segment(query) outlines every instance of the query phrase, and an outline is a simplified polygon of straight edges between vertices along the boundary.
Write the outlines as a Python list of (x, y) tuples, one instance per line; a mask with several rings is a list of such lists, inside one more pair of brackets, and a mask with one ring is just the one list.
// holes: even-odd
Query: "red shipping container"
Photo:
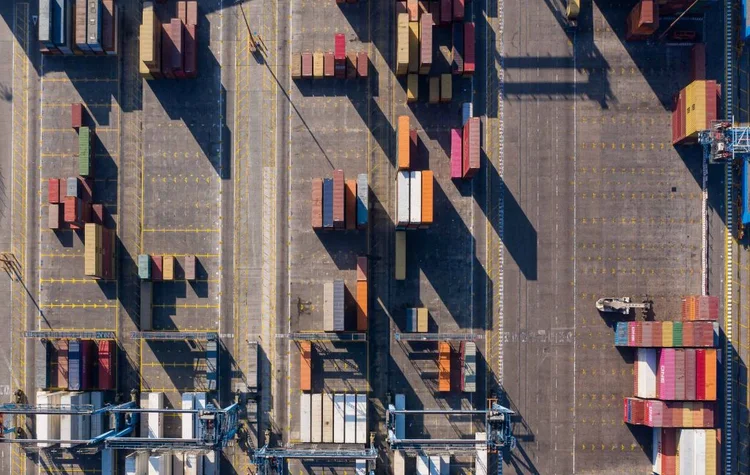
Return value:
[(324, 77), (334, 77), (334, 52), (325, 52), (324, 55)]
[(83, 107), (81, 103), (72, 103), (71, 106), (71, 128), (77, 129), (82, 126), (83, 118)]
[(462, 136), (461, 129), (451, 129), (451, 153), (450, 157), (451, 163), (451, 179), (457, 179), (462, 178)]
[(104, 390), (111, 390), (115, 388), (114, 369), (114, 352), (115, 342), (111, 340), (98, 341), (98, 388)]
[(715, 415), (715, 411), (713, 407), (705, 407), (702, 411), (702, 416), (703, 427), (709, 428), (711, 427), (715, 427), (716, 425)]
[(189, 25), (185, 28), (184, 37), (184, 72), (186, 77), (193, 78), (197, 76), (197, 33), (195, 25)]
[(465, 7), (464, 0), (453, 0), (453, 5), (452, 12), (454, 21), (459, 21), (463, 20), (465, 11)]
[(343, 170), (335, 170), (333, 173), (333, 219), (335, 228), (343, 228), (344, 226), (345, 215), (344, 206), (344, 174)]
[(658, 346), (657, 347), (661, 345), (662, 337), (662, 327), (660, 324), (656, 323), (652, 325), (652, 339), (655, 344), (654, 346)]
[(187, 20), (186, 22), (187, 26), (197, 26), (198, 18), (197, 0), (187, 0)]
[(81, 390), (93, 389), (93, 383), (94, 361), (96, 357), (94, 343), (92, 340), (81, 340), (80, 345), (81, 357), (80, 361), (81, 377)]
[(172, 70), (172, 63), (175, 52), (175, 46), (172, 40), (170, 23), (164, 23), (161, 28), (161, 71), (165, 78), (174, 79), (175, 77)]
[(311, 52), (302, 53), (302, 78), (311, 78), (313, 73), (313, 57)]
[(48, 202), (51, 204), (56, 204), (60, 203), (60, 178), (52, 178), (48, 180)]
[(441, 24), (447, 24), (452, 22), (452, 0), (440, 0), (441, 5), (440, 12), (440, 20)]
[(695, 350), (696, 360), (695, 364), (696, 368), (696, 400), (706, 400), (706, 371), (705, 373), (706, 350), (700, 349)]
[(480, 166), (480, 120), (477, 116), (468, 119), (464, 127), (463, 132), (463, 178), (470, 178), (476, 175)]
[(163, 278), (163, 258), (160, 254), (159, 256), (151, 256), (151, 277), (153, 281), (161, 281)]
[(719, 310), (720, 302), (718, 297), (714, 296), (698, 296), (698, 320), (707, 320), (714, 321), (719, 319)]
[(365, 52), (357, 52), (357, 70), (358, 76), (363, 78), (368, 76), (369, 62), (368, 54)]
[(67, 389), (68, 384), (69, 372), (68, 344), (67, 340), (60, 340), (57, 345), (57, 387)]
[(706, 58), (705, 43), (698, 43), (691, 48), (690, 61), (690, 75), (691, 81), (698, 80), (702, 80), (706, 79)]
[(685, 110), (685, 92), (683, 89), (677, 96), (675, 107), (672, 113), (672, 142), (674, 146), (685, 137), (685, 123), (684, 118)]
[(336, 60), (346, 60), (346, 44), (345, 35), (341, 33), (334, 34), (334, 47), (335, 45), (334, 51)]
[(64, 221), (68, 223), (82, 224), (81, 217), (82, 219), (82, 208), (81, 199), (74, 197), (64, 197)]
[(476, 46), (475, 24), (472, 22), (464, 23), (464, 58), (463, 73), (466, 77), (474, 73), (476, 66), (476, 56), (475, 52)]
[(662, 445), (663, 449), (662, 458), (662, 468), (661, 475), (676, 475), (677, 467), (677, 432), (672, 429), (662, 429)]

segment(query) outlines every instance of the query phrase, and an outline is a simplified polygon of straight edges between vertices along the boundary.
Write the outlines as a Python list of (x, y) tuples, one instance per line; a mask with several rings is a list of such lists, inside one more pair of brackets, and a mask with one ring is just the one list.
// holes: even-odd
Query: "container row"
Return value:
[(185, 255), (181, 264), (176, 257), (171, 255), (154, 255), (142, 254), (138, 256), (138, 272), (139, 278), (143, 280), (160, 281), (169, 281), (177, 279), (181, 276), (187, 281), (195, 281), (198, 262), (196, 255)]
[(342, 229), (351, 230), (364, 228), (368, 225), (369, 205), (369, 186), (367, 174), (359, 174), (356, 179), (346, 180), (343, 170), (335, 170), (332, 178), (314, 178), (311, 183), (311, 226), (315, 229)]
[(655, 428), (653, 432), (652, 447), (652, 473), (656, 475), (698, 474), (709, 475), (716, 475), (722, 473), (721, 466), (721, 429), (687, 429)]
[[(89, 415), (75, 414), (37, 414), (35, 418), (36, 439), (50, 441), (57, 440), (68, 441), (59, 443), (59, 447), (68, 448), (74, 445), (71, 441), (86, 441), (98, 436), (109, 430), (107, 418), (102, 414)], [(58, 392), (37, 391), (36, 396), (36, 404), (46, 406), (71, 406), (91, 405), (95, 410), (105, 406), (105, 392)], [(49, 442), (37, 442), (37, 447), (50, 447), (58, 444)]]
[(662, 349), (644, 348), (638, 348), (634, 369), (634, 393), (636, 397), (650, 399), (673, 400), (696, 400), (715, 401), (717, 397), (717, 368), (718, 362), (716, 349), (680, 349), (666, 348)]
[(658, 428), (715, 428), (715, 404), (710, 402), (669, 402), (626, 397), (624, 401), (623, 421), (628, 424), (641, 425)]
[(117, 55), (119, 48), (119, 20), (120, 11), (117, 0), (39, 0), (39, 13), (37, 17), (38, 35), (40, 49), (43, 54), (72, 56), (73, 55)]
[(367, 398), (365, 394), (301, 393), (300, 398), (300, 441), (306, 443), (331, 443), (364, 444), (368, 443), (367, 418)]
[(429, 170), (423, 171), (401, 171), (397, 172), (396, 193), (396, 224), (398, 228), (409, 229), (428, 228), (434, 221), (434, 183), (433, 172)]
[(615, 346), (646, 347), (695, 347), (714, 348), (718, 347), (719, 337), (718, 322), (702, 321), (673, 322), (669, 321), (648, 322), (616, 322), (614, 341)]
[(193, 78), (197, 76), (198, 22), (198, 8), (196, 0), (178, 0), (177, 5), (177, 16), (163, 23), (158, 16), (152, 1), (143, 2), (142, 21), (140, 28), (140, 49), (139, 72), (145, 79), (170, 79)]
[(116, 342), (112, 340), (79, 340), (39, 340), (35, 355), (36, 359), (35, 363), (36, 385), (37, 389), (58, 389), (74, 391), (101, 390), (114, 390), (116, 384), (115, 371), (116, 361), (115, 357), (116, 347)]

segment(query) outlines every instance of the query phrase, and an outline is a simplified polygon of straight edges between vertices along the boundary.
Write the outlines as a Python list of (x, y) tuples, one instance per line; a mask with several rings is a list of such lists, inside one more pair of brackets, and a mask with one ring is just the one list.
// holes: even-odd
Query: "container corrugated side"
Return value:
[(312, 70), (312, 74), (313, 78), (324, 78), (324, 56), (323, 52), (313, 52)]
[(480, 165), (480, 121), (478, 117), (472, 117), (467, 122), (463, 129), (462, 147), (463, 163), (463, 178), (470, 178), (476, 175), (479, 169)]
[(323, 181), (323, 228), (333, 228), (334, 224), (334, 186), (333, 179), (326, 178)]
[(396, 198), (396, 204), (397, 208), (396, 213), (396, 225), (399, 227), (404, 227), (408, 226), (410, 218), (410, 187), (411, 183), (410, 176), (410, 172), (406, 171), (397, 171)]
[(420, 27), (419, 67), (417, 72), (421, 75), (429, 74), (431, 68), (432, 62), (433, 32), (433, 19), (431, 13), (423, 13), (419, 21)]
[(419, 39), (419, 22), (415, 21), (409, 21), (409, 52), (408, 73), (418, 73), (419, 69), (419, 56), (420, 52)]
[(88, 4), (87, 19), (87, 26), (86, 30), (87, 44), (90, 49), (95, 52), (99, 52), (103, 51), (100, 41), (101, 37), (101, 9), (99, 0), (87, 0)]
[(422, 171), (412, 171), (409, 175), (409, 194), (410, 198), (409, 207), (409, 228), (415, 228), (419, 226), (421, 222), (421, 218), (422, 208), (421, 204), (422, 196)]
[(51, 40), (52, 33), (51, 28), (51, 0), (39, 0), (38, 23), (38, 40), (46, 47), (53, 47), (54, 45)]
[(324, 331), (334, 331), (334, 319), (333, 287), (333, 282), (324, 282), (323, 291), (323, 314), (324, 320), (323, 327)]
[(356, 304), (357, 310), (356, 314), (357, 330), (360, 331), (366, 331), (368, 327), (368, 284), (366, 280), (357, 281), (356, 286)]
[(187, 281), (192, 281), (196, 279), (196, 275), (197, 259), (195, 255), (186, 255), (184, 259), (184, 276)]
[(367, 226), (369, 214), (369, 190), (368, 175), (364, 173), (357, 176), (357, 227), (360, 228)]
[(300, 396), (300, 441), (307, 443), (311, 442), (311, 394), (307, 393), (302, 393)]
[(303, 391), (311, 391), (312, 365), (312, 344), (308, 341), (303, 341), (299, 343), (300, 351), (300, 389)]
[(247, 382), (247, 386), (250, 391), (257, 390), (259, 386), (259, 369), (258, 365), (259, 355), (259, 346), (257, 341), (248, 341), (248, 359)]
[(345, 226), (347, 230), (353, 230), (357, 228), (357, 179), (350, 179), (345, 181)]
[(404, 231), (395, 231), (395, 280), (405, 280), (406, 276), (406, 235)]
[(313, 443), (318, 443), (322, 442), (322, 393), (312, 394), (311, 407), (311, 434), (310, 441)]
[(406, 74), (408, 72), (409, 62), (409, 18), (407, 13), (401, 13), (397, 15), (396, 42), (396, 63), (395, 74), (400, 75)]
[(450, 391), (450, 344), (446, 342), (439, 342), (438, 367), (438, 391), (442, 392), (446, 392)]
[(308, 78), (312, 77), (313, 73), (313, 56), (311, 52), (305, 52), (301, 54), (302, 72), (302, 78)]
[[(405, 414), (395, 414), (395, 432), (396, 438), (401, 439), (406, 439), (405, 428), (406, 430), (405, 421)], [(405, 394), (396, 394), (394, 400), (394, 405), (396, 410), (405, 410)]]
[(345, 223), (345, 213), (344, 209), (345, 199), (345, 186), (344, 171), (339, 169), (340, 170), (334, 170), (333, 175), (333, 226), (336, 228), (343, 228)]
[(356, 443), (356, 398), (354, 394), (345, 394), (345, 424), (344, 435), (345, 443)]
[(474, 475), (488, 475), (487, 467), (488, 467), (487, 449), (486, 444), (487, 437), (485, 432), (475, 432), (475, 438), (478, 442), (476, 446), (474, 465)]
[(333, 441), (334, 422), (333, 409), (333, 393), (323, 393), (322, 409), (323, 413), (322, 418), (323, 416), (322, 441), (324, 443), (332, 443)]
[(334, 443), (345, 443), (345, 394), (334, 394)]
[(476, 45), (475, 24), (472, 22), (464, 23), (464, 66), (463, 73), (467, 76), (471, 75), (475, 72), (476, 66)]
[(441, 467), (441, 460), (440, 456), (430, 456), (429, 459), (429, 474), (432, 475), (441, 475), (440, 469)]
[(463, 342), (463, 376), (462, 380), (463, 388), (463, 392), (476, 392), (476, 344), (473, 342)]
[(333, 319), (334, 331), (345, 331), (345, 318), (344, 312), (345, 302), (345, 289), (343, 280), (333, 280)]
[(425, 228), (432, 224), (434, 219), (434, 178), (433, 171), (429, 170), (424, 170), (421, 172), (422, 176), (421, 222), (420, 227)]
[(363, 444), (367, 443), (367, 398), (365, 394), (356, 394), (356, 422), (355, 443), (359, 444)]
[(394, 450), (393, 457), (393, 475), (405, 475), (405, 462), (403, 452), (399, 450)]
[(397, 118), (397, 154), (398, 170), (406, 170), (410, 168), (410, 138), (409, 134), (410, 126), (410, 121), (409, 116), (402, 115)]
[[(181, 439), (192, 439), (194, 436), (194, 413), (183, 413), (180, 415), (181, 419)], [(191, 410), (194, 409), (194, 393), (183, 393), (181, 397), (181, 409)]]
[(140, 286), (139, 327), (140, 331), (148, 331), (152, 330), (153, 322), (152, 304), (153, 292), (153, 285), (151, 281), (142, 280)]

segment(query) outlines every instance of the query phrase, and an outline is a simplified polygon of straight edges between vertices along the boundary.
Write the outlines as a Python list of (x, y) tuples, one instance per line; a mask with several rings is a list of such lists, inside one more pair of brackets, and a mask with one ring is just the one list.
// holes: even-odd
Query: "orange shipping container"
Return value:
[(717, 353), (716, 349), (706, 349), (705, 364), (705, 399), (712, 401), (717, 399), (717, 384), (716, 386), (717, 378)]
[(450, 344), (446, 342), (439, 342), (438, 370), (439, 372), (438, 387), (438, 391), (443, 392), (450, 392)]
[(433, 223), (434, 203), (434, 197), (433, 188), (434, 184), (433, 179), (433, 172), (430, 170), (422, 170), (422, 197), (421, 210), (422, 214), (420, 227), (427, 227)]
[(397, 128), (397, 154), (398, 170), (408, 170), (410, 167), (410, 156), (409, 152), (410, 146), (410, 136), (409, 134), (410, 120), (408, 116), (403, 115), (398, 117)]
[(358, 281), (356, 288), (357, 318), (357, 331), (366, 331), (368, 327), (368, 323), (367, 319), (368, 315), (368, 283), (365, 281)]
[(310, 341), (302, 341), (300, 344), (300, 351), (301, 355), (300, 362), (300, 389), (303, 391), (311, 391), (312, 353), (312, 346)]
[(345, 226), (347, 230), (352, 230), (356, 229), (356, 179), (351, 179), (346, 181), (345, 192)]

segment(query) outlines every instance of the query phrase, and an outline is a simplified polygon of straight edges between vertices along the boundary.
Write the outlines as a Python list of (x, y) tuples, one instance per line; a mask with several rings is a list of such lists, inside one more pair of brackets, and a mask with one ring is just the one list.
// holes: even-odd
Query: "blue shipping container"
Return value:
[(473, 103), (471, 102), (467, 102), (462, 104), (462, 126), (465, 126), (469, 118), (473, 117)]
[(333, 228), (333, 179), (327, 178), (323, 180), (323, 228)]
[(741, 10), (742, 19), (741, 21), (742, 37), (745, 42), (750, 36), (750, 0), (742, 0), (742, 6)]
[(615, 340), (614, 342), (615, 346), (628, 346), (628, 322), (619, 322), (616, 324), (615, 335)]
[(459, 74), (463, 73), (464, 66), (464, 62), (463, 58), (464, 54), (464, 24), (460, 22), (453, 22), (453, 47), (452, 54), (453, 58), (452, 63), (452, 70), (454, 74)]
[(742, 214), (742, 224), (746, 226), (750, 223), (750, 172), (748, 163), (748, 159), (743, 159), (742, 176), (742, 205), (743, 209)]
[(69, 340), (68, 357), (69, 372), (68, 379), (68, 390), (77, 391), (81, 390), (81, 349), (79, 340)]
[(52, 31), (52, 40), (54, 44), (59, 45), (63, 44), (65, 41), (65, 0), (53, 0), (51, 5)]

